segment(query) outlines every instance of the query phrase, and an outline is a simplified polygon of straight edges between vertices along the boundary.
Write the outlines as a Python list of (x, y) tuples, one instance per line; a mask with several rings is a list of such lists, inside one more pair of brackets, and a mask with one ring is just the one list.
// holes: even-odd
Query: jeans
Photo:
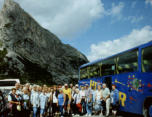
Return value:
[(84, 99), (83, 98), (81, 102), (82, 108), (82, 114), (85, 114), (86, 112), (86, 103)]
[(36, 117), (38, 108), (37, 107), (33, 107), (33, 117)]
[(61, 114), (62, 117), (63, 115), (63, 106), (61, 105), (59, 105), (59, 110)]
[(88, 114), (92, 114), (92, 106), (89, 106), (91, 105), (87, 103), (86, 106), (87, 115)]

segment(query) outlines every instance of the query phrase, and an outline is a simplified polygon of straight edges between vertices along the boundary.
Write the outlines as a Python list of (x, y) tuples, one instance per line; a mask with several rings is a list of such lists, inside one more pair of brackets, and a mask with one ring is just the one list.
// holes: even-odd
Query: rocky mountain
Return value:
[(84, 63), (88, 62), (87, 58), (81, 53), (77, 50), (69, 45), (64, 44), (60, 41), (58, 37), (46, 29), (42, 27), (27, 13), (15, 2), (12, 0), (5, 0), (3, 7), (0, 12), (0, 71), (1, 77), (20, 78), (22, 82), (27, 82), (52, 84), (54, 83), (59, 84), (74, 82), (78, 80), (78, 67)]

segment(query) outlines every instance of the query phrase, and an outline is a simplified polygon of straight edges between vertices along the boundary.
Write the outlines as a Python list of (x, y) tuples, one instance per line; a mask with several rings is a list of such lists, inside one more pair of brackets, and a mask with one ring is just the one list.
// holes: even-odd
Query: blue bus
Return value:
[(89, 84), (91, 88), (93, 85), (96, 89), (97, 85), (102, 85), (102, 83), (106, 83), (109, 88), (111, 89), (111, 85), (114, 84), (116, 85), (119, 92), (120, 107), (120, 111), (123, 111), (142, 115), (145, 117), (152, 117), (152, 41), (134, 48), (128, 50), (109, 57), (85, 64), (79, 67), (79, 86)]

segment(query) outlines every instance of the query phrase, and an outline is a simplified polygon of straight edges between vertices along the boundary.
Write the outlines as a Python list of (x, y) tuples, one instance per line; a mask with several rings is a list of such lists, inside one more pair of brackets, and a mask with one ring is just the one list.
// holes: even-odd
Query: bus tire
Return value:
[(152, 104), (147, 105), (149, 106), (144, 106), (143, 111), (143, 116), (146, 117), (152, 117)]

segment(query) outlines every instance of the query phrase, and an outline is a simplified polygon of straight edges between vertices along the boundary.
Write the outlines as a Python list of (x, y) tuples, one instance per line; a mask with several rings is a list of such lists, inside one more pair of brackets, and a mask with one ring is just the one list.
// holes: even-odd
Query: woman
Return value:
[(76, 105), (74, 101), (74, 95), (76, 94), (75, 87), (75, 86), (72, 87), (71, 96), (71, 106), (70, 104), (71, 108), (71, 112), (73, 116), (76, 112), (75, 111), (75, 109)]
[(29, 117), (30, 115), (30, 98), (28, 90), (25, 86), (23, 89), (23, 96), (22, 94), (23, 99), (23, 103), (24, 115), (22, 116), (26, 117)]
[(91, 116), (92, 114), (92, 107), (93, 105), (92, 94), (89, 94), (88, 98), (87, 96), (86, 99), (86, 108), (87, 112), (86, 116)]
[(61, 114), (60, 113), (61, 117), (63, 117), (63, 109), (65, 102), (65, 94), (63, 94), (63, 89), (59, 89), (59, 92), (57, 105), (59, 106), (59, 110)]
[(53, 95), (52, 99), (53, 99), (52, 107), (53, 115), (55, 116), (56, 115), (58, 110), (57, 105), (57, 103), (58, 91), (56, 87), (57, 86), (54, 86), (53, 93), (52, 97)]
[(100, 112), (101, 110), (101, 115), (100, 113), (101, 117), (103, 115), (102, 110), (103, 112), (103, 109), (101, 105), (102, 99), (102, 92), (101, 87), (102, 86), (98, 85), (98, 88), (96, 92), (95, 101), (95, 106), (94, 107), (96, 114)]
[(76, 94), (74, 96), (74, 101), (76, 105), (76, 110), (75, 108), (76, 111), (76, 115), (81, 115), (82, 111), (81, 98), (79, 91), (79, 89), (76, 89)]
[(85, 87), (83, 85), (81, 88), (80, 95), (81, 99), (82, 111), (83, 116), (86, 112), (86, 100)]
[(47, 105), (48, 98), (46, 94), (46, 90), (44, 89), (43, 88), (42, 92), (39, 97), (40, 103), (40, 117), (43, 117), (45, 114), (45, 112)]
[(116, 85), (113, 84), (112, 86), (112, 90), (110, 95), (111, 99), (112, 110), (112, 114), (115, 116), (116, 116), (119, 106), (119, 92), (116, 88)]
[(53, 98), (52, 100), (53, 96), (53, 90), (54, 89), (50, 88), (50, 95), (47, 96), (49, 96), (48, 99), (48, 115), (49, 117), (53, 116), (52, 109), (52, 104)]
[(39, 106), (39, 93), (37, 91), (37, 87), (38, 86), (34, 85), (33, 90), (31, 94), (31, 102), (33, 109), (33, 117), (36, 117)]

